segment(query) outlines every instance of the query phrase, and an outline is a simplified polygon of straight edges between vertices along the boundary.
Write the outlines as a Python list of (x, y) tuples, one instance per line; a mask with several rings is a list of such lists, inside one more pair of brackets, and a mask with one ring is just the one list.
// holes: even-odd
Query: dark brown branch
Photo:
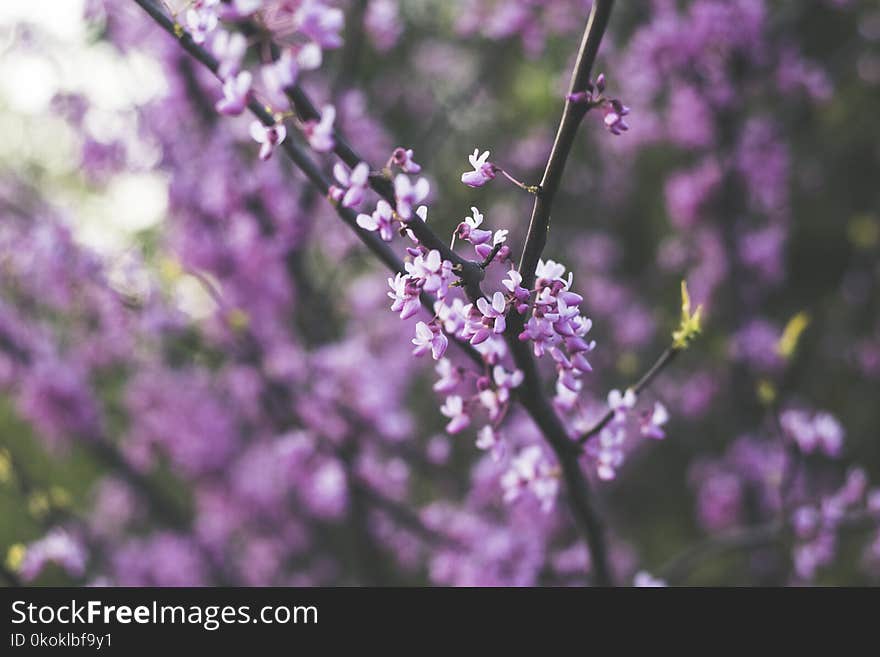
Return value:
[[(594, 506), (590, 488), (578, 461), (580, 448), (570, 437), (543, 389), (534, 359), (527, 345), (517, 338), (523, 327), (523, 317), (517, 313), (509, 313), (508, 328), (505, 336), (517, 366), (525, 375), (517, 396), (539, 428), (554, 451), (559, 462), (575, 521), (587, 542), (591, 558), (594, 583), (601, 586), (613, 585), (614, 581), (608, 559), (607, 543), (603, 521)], [(573, 103), (567, 100), (536, 199), (519, 269), (523, 277), (523, 286), (530, 290), (534, 285), (535, 269), (545, 246), (553, 202), (561, 180), (567, 158), (579, 126), (587, 110), (586, 105)], [(585, 89), (613, 4), (613, 0), (597, 0), (594, 4), (584, 32), (571, 79), (570, 92)]]
[[(581, 122), (589, 109), (589, 104), (566, 101), (564, 110), (540, 185), (540, 191), (535, 201), (519, 269), (523, 279), (522, 285), (527, 289), (533, 288), (537, 263), (543, 253), (549, 229), (552, 208), (562, 177), (566, 162)], [(613, 0), (595, 0), (583, 36), (570, 84), (569, 94), (586, 90), (590, 75), (613, 5)]]

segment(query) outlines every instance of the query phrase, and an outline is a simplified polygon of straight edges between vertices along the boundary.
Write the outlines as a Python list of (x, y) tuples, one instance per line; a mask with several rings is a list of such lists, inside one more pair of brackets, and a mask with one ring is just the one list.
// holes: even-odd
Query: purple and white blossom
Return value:
[(405, 149), (401, 147), (397, 147), (392, 153), (389, 163), (401, 169), (404, 173), (413, 174), (418, 174), (421, 170), (421, 166), (413, 160), (414, 153), (412, 149)]
[(493, 163), (488, 160), (490, 152), (485, 150), (481, 155), (479, 149), (475, 149), (472, 155), (469, 156), (469, 161), (474, 171), (465, 172), (461, 177), (461, 181), (466, 185), (470, 187), (480, 187), (495, 178), (497, 173), (500, 169)]
[(372, 214), (359, 214), (356, 219), (358, 226), (369, 231), (378, 231), (380, 236), (384, 241), (388, 242), (392, 241), (394, 233), (394, 215), (391, 206), (384, 200), (380, 200)]
[[(369, 187), (369, 166), (363, 162), (358, 163), (353, 170), (349, 171), (345, 165), (339, 162), (334, 165), (333, 171), (334, 177), (340, 186), (338, 196), (335, 200), (339, 201), (343, 208), (357, 207), (362, 201)], [(366, 228), (371, 231), (377, 228)]]
[(332, 151), (335, 146), (334, 131), (334, 123), (336, 116), (336, 109), (331, 105), (326, 105), (322, 108), (320, 119), (306, 121), (303, 125), (303, 133), (310, 146), (317, 152), (324, 153)]
[(420, 178), (413, 184), (408, 176), (399, 173), (394, 180), (394, 189), (396, 200), (396, 212), (403, 221), (409, 221), (413, 215), (413, 209), (427, 197), (430, 191), (430, 186), (428, 182), (425, 178)]
[(429, 324), (422, 322), (418, 322), (416, 326), (416, 334), (412, 341), (415, 346), (413, 354), (418, 356), (430, 350), (434, 359), (438, 360), (442, 358), (448, 345), (448, 339), (442, 330), (440, 326), (433, 322)]
[(251, 72), (243, 71), (236, 75), (225, 80), (223, 84), (223, 91), (224, 97), (216, 103), (215, 108), (219, 113), (232, 116), (240, 115), (246, 107), (249, 99), (252, 80)]
[(286, 128), (283, 123), (277, 123), (268, 127), (258, 121), (253, 121), (250, 126), (250, 131), (251, 137), (258, 143), (262, 145), (259, 154), (259, 158), (264, 161), (269, 159), (277, 146), (281, 144), (285, 140), (287, 133)]

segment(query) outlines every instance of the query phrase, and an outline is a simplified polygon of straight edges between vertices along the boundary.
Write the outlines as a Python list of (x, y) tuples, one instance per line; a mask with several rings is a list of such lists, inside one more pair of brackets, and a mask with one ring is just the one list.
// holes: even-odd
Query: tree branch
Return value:
[[(578, 527), (586, 537), (593, 565), (595, 582), (600, 585), (612, 584), (602, 523), (591, 505), (589, 487), (577, 460), (578, 451), (542, 390), (534, 362), (526, 346), (508, 333), (508, 339), (518, 367), (524, 371), (525, 381), (518, 398), (542, 432), (559, 459)], [(416, 217), (406, 225), (426, 247), (438, 250), (444, 258), (455, 263), (469, 297), (473, 300), (483, 295), (478, 286), (484, 273), (479, 263), (466, 260), (443, 243), (423, 221)], [(606, 0), (598, 0), (591, 14), (573, 77), (573, 85), (585, 84), (613, 2)], [(134, 0), (167, 32), (177, 38), (185, 50), (216, 74), (219, 64), (213, 56), (193, 41), (191, 37), (149, 0)], [(576, 129), (583, 116), (582, 109), (567, 103), (559, 135), (547, 167), (556, 179), (556, 187)], [(337, 213), (357, 234), (361, 241), (394, 271), (402, 271), (402, 264), (388, 247), (373, 233), (357, 227), (355, 213), (337, 205)], [(282, 144), (283, 150), (323, 194), (327, 194), (330, 183), (303, 149), (288, 138)], [(295, 86), (285, 90), (302, 121), (319, 117), (316, 107), (300, 87)], [(363, 160), (337, 131), (334, 152), (351, 168)], [(385, 175), (370, 175), (370, 186), (382, 197), (395, 205), (393, 186)], [(252, 98), (247, 107), (265, 126), (275, 124), (275, 116)], [(543, 204), (549, 220), (549, 209), (552, 199), (552, 193)], [(434, 301), (422, 295), (423, 306)]]
[[(524, 374), (523, 383), (518, 392), (518, 398), (542, 432), (555, 453), (560, 465), (577, 525), (588, 543), (595, 583), (601, 586), (613, 585), (613, 575), (609, 564), (604, 524), (591, 499), (591, 490), (578, 461), (580, 447), (571, 439), (544, 391), (534, 359), (526, 344), (517, 339), (523, 327), (523, 316), (515, 312), (509, 314), (508, 329), (505, 336), (517, 366)], [(553, 202), (560, 183), (566, 161), (579, 126), (587, 110), (587, 106), (567, 101), (536, 199), (519, 269), (523, 277), (522, 285), (530, 290), (534, 285), (536, 267), (545, 245)], [(595, 0), (582, 39), (570, 83), (570, 92), (585, 89), (613, 4), (613, 0)]]
[[(536, 197), (519, 268), (523, 280), (522, 284), (527, 290), (533, 287), (536, 267), (545, 247), (553, 203), (561, 181), (567, 159), (580, 124), (589, 109), (589, 104), (573, 102), (567, 99), (551, 152), (540, 185), (540, 190)], [(569, 87), (569, 94), (586, 90), (590, 75), (613, 5), (613, 0), (595, 0), (584, 33)]]

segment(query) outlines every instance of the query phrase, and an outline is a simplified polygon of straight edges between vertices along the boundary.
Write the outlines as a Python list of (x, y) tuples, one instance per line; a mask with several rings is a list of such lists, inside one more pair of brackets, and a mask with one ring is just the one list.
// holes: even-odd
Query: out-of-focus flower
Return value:
[(648, 437), (656, 439), (662, 439), (666, 436), (663, 427), (669, 421), (669, 415), (667, 409), (661, 402), (657, 401), (651, 410), (645, 413), (640, 419), (640, 430), (642, 435)]
[(241, 63), (247, 49), (247, 42), (244, 36), (237, 32), (231, 32), (224, 30), (217, 30), (211, 42), (211, 51), (220, 63), (217, 73), (220, 78), (224, 80), (239, 73)]
[(442, 414), (451, 419), (446, 427), (447, 433), (454, 434), (459, 432), (470, 424), (470, 417), (465, 408), (462, 397), (456, 395), (448, 396), (440, 410)]
[(520, 498), (523, 492), (527, 490), (531, 492), (537, 500), (544, 512), (549, 512), (554, 507), (559, 488), (558, 469), (545, 455), (540, 446), (532, 445), (521, 450), (511, 462), (510, 468), (502, 475), (501, 482), (505, 501), (512, 502)]
[(275, 147), (281, 144), (286, 137), (287, 133), (286, 128), (283, 123), (277, 123), (268, 127), (258, 121), (251, 122), (250, 131), (251, 137), (258, 143), (262, 145), (259, 154), (259, 158), (264, 161), (269, 159), (274, 151)]
[(28, 545), (23, 558), (19, 567), (19, 572), (23, 580), (29, 582), (35, 579), (41, 572), (46, 564), (50, 562), (55, 563), (63, 568), (69, 574), (74, 577), (80, 577), (84, 574), (87, 558), (87, 554), (82, 542), (65, 530), (58, 528), (52, 530), (43, 538)]
[(251, 73), (247, 71), (243, 71), (234, 76), (227, 79), (223, 84), (223, 91), (224, 97), (217, 102), (215, 107), (218, 112), (225, 115), (236, 116), (241, 114), (247, 105), (252, 81), (252, 77)]
[(336, 117), (336, 109), (331, 105), (325, 105), (322, 109), (321, 115), (319, 120), (310, 120), (305, 122), (303, 126), (303, 133), (310, 146), (317, 152), (331, 152), (335, 146), (334, 133), (334, 129), (333, 125)]
[(428, 182), (425, 178), (419, 178), (414, 185), (406, 174), (398, 174), (394, 180), (394, 188), (396, 200), (396, 210), (402, 221), (408, 221), (412, 218), (413, 212), (413, 208), (426, 198), (430, 190), (430, 186)]

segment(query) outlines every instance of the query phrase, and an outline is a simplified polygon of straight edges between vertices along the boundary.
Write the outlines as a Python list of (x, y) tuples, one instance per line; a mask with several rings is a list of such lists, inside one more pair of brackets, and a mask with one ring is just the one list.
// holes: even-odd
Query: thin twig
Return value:
[[(634, 393), (638, 394), (648, 387), (652, 382), (676, 357), (682, 350), (670, 345), (661, 355), (650, 368), (634, 385), (629, 387)], [(577, 442), (582, 445), (587, 442), (590, 438), (598, 434), (613, 418), (615, 413), (612, 409), (608, 409), (604, 415), (589, 429), (579, 437)]]

